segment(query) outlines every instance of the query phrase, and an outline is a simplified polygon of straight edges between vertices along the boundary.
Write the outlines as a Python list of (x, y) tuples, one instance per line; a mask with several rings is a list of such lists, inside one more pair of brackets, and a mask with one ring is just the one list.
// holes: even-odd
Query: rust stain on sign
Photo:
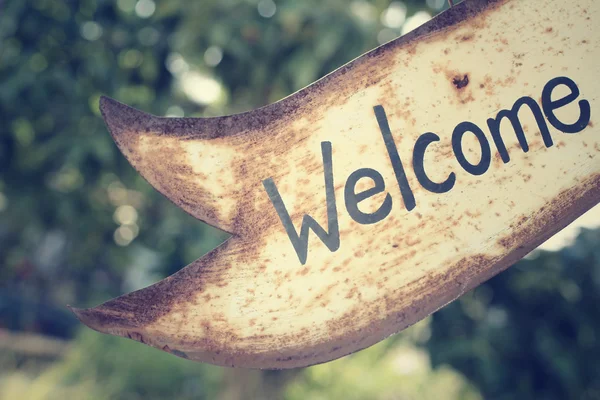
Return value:
[(163, 281), (90, 309), (74, 311), (82, 322), (99, 331), (127, 337), (185, 358), (221, 365), (262, 368), (290, 368), (328, 361), (362, 349), (418, 321), (504, 269), (597, 203), (600, 189), (600, 131), (594, 119), (600, 94), (600, 31), (593, 25), (600, 16), (600, 2), (579, 0), (566, 4), (559, 0), (466, 0), (409, 34), (365, 54), (304, 89), (272, 105), (246, 113), (215, 118), (159, 118), (104, 97), (100, 108), (113, 138), (127, 159), (154, 187), (193, 216), (233, 234), (227, 242)]

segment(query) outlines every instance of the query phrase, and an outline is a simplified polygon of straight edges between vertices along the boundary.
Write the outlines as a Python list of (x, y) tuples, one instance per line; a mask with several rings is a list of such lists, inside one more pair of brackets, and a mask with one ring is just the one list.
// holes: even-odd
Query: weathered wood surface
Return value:
[(598, 202), (600, 163), (600, 120), (596, 121), (600, 92), (600, 2), (591, 0), (466, 0), (412, 33), (369, 52), (308, 87), (272, 105), (243, 114), (207, 119), (153, 117), (104, 97), (100, 109), (117, 144), (134, 167), (157, 189), (193, 216), (234, 234), (226, 243), (165, 280), (92, 309), (74, 311), (84, 323), (101, 332), (130, 337), (179, 356), (220, 365), (265, 368), (288, 368), (325, 362), (365, 348), (427, 316), (481, 282), (502, 271)]

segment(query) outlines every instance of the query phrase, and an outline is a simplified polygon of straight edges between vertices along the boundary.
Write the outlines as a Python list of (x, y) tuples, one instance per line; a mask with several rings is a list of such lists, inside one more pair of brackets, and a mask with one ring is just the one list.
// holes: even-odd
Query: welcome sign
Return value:
[(81, 321), (97, 331), (128, 337), (185, 358), (227, 366), (263, 368), (290, 368), (328, 361), (369, 346), (418, 321), (504, 269), (600, 201), (600, 132), (595, 120), (600, 102), (600, 31), (596, 26), (600, 17), (600, 3), (590, 0), (466, 0), (409, 34), (369, 52), (304, 89), (272, 105), (243, 114), (214, 118), (158, 118), (103, 97), (100, 109), (117, 144), (129, 161), (155, 188), (192, 215), (233, 234), (227, 242), (175, 274), (147, 288), (119, 297), (92, 309), (73, 309)]

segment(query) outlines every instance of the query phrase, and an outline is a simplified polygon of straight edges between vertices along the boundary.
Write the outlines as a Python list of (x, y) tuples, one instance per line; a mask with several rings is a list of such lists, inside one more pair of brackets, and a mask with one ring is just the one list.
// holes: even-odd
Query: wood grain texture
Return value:
[[(600, 94), (600, 29), (600, 3), (592, 0), (466, 0), (409, 34), (369, 52), (304, 89), (272, 105), (243, 114), (207, 119), (154, 117), (103, 97), (100, 108), (112, 135), (126, 158), (155, 188), (192, 215), (233, 234), (231, 240), (156, 285), (116, 298), (90, 310), (73, 309), (81, 321), (97, 331), (128, 337), (185, 358), (227, 366), (262, 368), (290, 368), (326, 362), (369, 346), (413, 324), (503, 270), (600, 201), (600, 121), (595, 120)], [(296, 233), (300, 233), (304, 215), (309, 215), (331, 236), (331, 203), (334, 201), (338, 242), (329, 247), (311, 230), (308, 235), (306, 261), (301, 260), (266, 188), (267, 179), (275, 186)], [(348, 190), (348, 178), (363, 168), (381, 175), (385, 188), (359, 202), (358, 211), (371, 216), (391, 201), (390, 210), (379, 221), (357, 222), (351, 195), (378, 186), (373, 178), (361, 178)], [(331, 147), (331, 186), (334, 197), (327, 199), (327, 146)], [(438, 136), (419, 152), (414, 147), (429, 132)], [(391, 150), (394, 145), (406, 179), (402, 184)], [(426, 184), (424, 176), (435, 184), (448, 183), (445, 188)], [(522, 128), (524, 144), (515, 132)]]

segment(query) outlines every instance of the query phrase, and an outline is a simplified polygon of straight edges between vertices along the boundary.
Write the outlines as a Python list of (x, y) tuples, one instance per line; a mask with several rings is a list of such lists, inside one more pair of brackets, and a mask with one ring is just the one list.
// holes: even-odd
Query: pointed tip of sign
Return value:
[(99, 331), (103, 331), (101, 327), (102, 326), (100, 317), (102, 313), (98, 313), (98, 308), (78, 308), (67, 305), (67, 306), (74, 315), (83, 323), (89, 327), (95, 330)]
[(87, 326), (97, 331), (102, 332), (97, 316), (95, 313), (93, 308), (89, 309), (78, 308), (67, 305), (70, 310), (78, 319), (81, 322)]
[(126, 130), (132, 130), (132, 127), (138, 127), (138, 129), (156, 118), (152, 115), (138, 110), (132, 107), (126, 105), (106, 96), (101, 96), (99, 104), (99, 107), (104, 120), (113, 136), (118, 136)]
[(112, 307), (111, 304), (116, 302), (113, 300), (93, 308), (78, 308), (66, 305), (81, 322), (90, 328), (98, 332), (128, 337), (127, 333), (138, 328), (135, 323), (135, 319), (130, 317), (129, 313), (125, 313), (116, 307)]
[(105, 120), (109, 119), (116, 114), (116, 115), (120, 115), (119, 110), (124, 110), (130, 107), (111, 98), (106, 96), (100, 96), (99, 106), (100, 110)]

